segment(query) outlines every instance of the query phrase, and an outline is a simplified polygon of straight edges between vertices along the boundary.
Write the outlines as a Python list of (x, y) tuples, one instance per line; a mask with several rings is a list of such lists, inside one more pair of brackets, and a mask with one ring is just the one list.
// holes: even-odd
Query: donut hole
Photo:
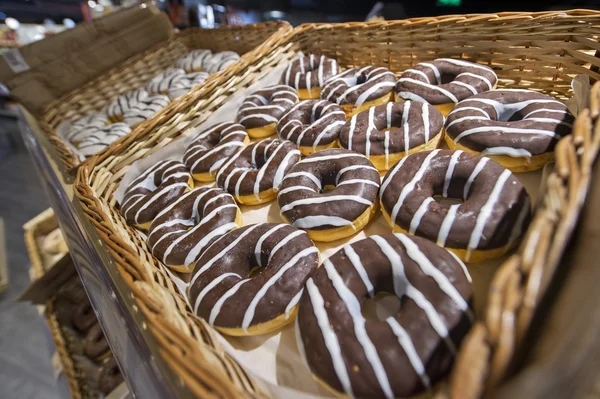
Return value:
[(367, 321), (383, 321), (399, 312), (401, 307), (401, 300), (393, 293), (385, 291), (378, 292), (371, 298), (366, 299), (362, 304), (361, 308), (361, 312)]
[(440, 76), (441, 84), (446, 84), (450, 83), (456, 79), (456, 78), (460, 73), (460, 71), (443, 71)]
[(443, 205), (449, 206), (457, 204), (461, 204), (465, 201), (463, 199), (459, 198), (445, 197), (441, 195), (436, 195), (432, 197), (435, 201)]
[(332, 191), (336, 188), (336, 186), (332, 184), (328, 184), (324, 186), (323, 186), (321, 190), (319, 191), (322, 193), (328, 193)]
[(248, 278), (252, 278), (260, 274), (264, 268), (263, 266), (259, 265), (255, 265), (254, 267), (253, 265), (248, 273)]

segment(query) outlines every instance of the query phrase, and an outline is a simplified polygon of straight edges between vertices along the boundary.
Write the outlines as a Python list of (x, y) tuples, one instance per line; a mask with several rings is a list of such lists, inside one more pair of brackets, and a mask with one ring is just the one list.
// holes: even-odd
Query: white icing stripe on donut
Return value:
[[(271, 162), (276, 156), (279, 151), (284, 145), (286, 141), (282, 141), (268, 159), (266, 163), (260, 169), (257, 175), (253, 190), (256, 199), (260, 201), (260, 184), (265, 173)], [(294, 152), (290, 152), (290, 154), (292, 153)], [(265, 152), (266, 154), (266, 149)]]
[[(234, 199), (229, 193), (221, 193), (223, 194), (219, 194), (212, 198), (208, 200), (205, 204), (203, 208), (203, 212), (205, 212), (207, 208), (211, 203), (216, 201), (222, 198), (228, 197), (233, 203)], [(216, 187), (215, 190), (217, 190)]]
[(244, 170), (241, 175), (238, 179), (234, 189), (234, 193), (236, 198), (239, 198), (240, 194), (239, 192), (241, 184), (246, 176), (250, 171), (251, 170)]
[(365, 286), (370, 297), (374, 297), (374, 287), (372, 283), (369, 278), (360, 258), (351, 245), (347, 244), (342, 248), (354, 268), (358, 273), (362, 281)]
[(476, 166), (469, 177), (464, 187), (463, 194), (463, 200), (467, 200), (470, 190), (470, 188), (473, 182), (477, 176), (483, 169), (489, 160), (490, 159), (484, 157), (479, 160)]
[[(557, 113), (566, 114), (569, 112), (566, 110), (561, 110), (545, 108), (541, 108), (533, 111), (524, 116), (523, 119), (528, 119), (532, 114), (542, 112), (548, 112)], [(479, 108), (471, 107), (474, 109), (478, 109)], [(462, 107), (465, 108), (467, 107)]]
[(225, 301), (235, 294), (241, 287), (241, 286), (250, 281), (250, 279), (246, 279), (238, 282), (222, 295), (216, 302), (211, 310), (208, 321), (211, 326), (213, 326), (215, 321), (218, 316)]
[(338, 126), (346, 124), (345, 123), (345, 121), (337, 121), (329, 125), (324, 129), (322, 131), (317, 137), (314, 142), (313, 147), (313, 149), (316, 149), (318, 145), (324, 136), (332, 129)]
[[(318, 78), (319, 86), (322, 86), (323, 84), (323, 74), (324, 58), (326, 58), (322, 55), (320, 58), (319, 63), (318, 74)], [(336, 74), (335, 73), (335, 72), (332, 68), (332, 73)]]
[(366, 131), (365, 154), (368, 158), (370, 156), (371, 144), (370, 140), (371, 132), (371, 131), (374, 127), (374, 112), (376, 107), (371, 107), (368, 111), (368, 126)]
[(352, 150), (353, 135), (356, 128), (356, 125), (358, 114), (355, 114), (350, 120), (350, 125), (348, 139), (348, 150)]
[[(156, 220), (171, 210), (180, 203), (185, 200), (189, 197), (196, 194), (198, 192), (195, 190), (191, 190), (178, 198), (177, 200), (170, 203), (167, 207), (157, 214), (155, 218)], [(196, 198), (194, 202), (192, 214), (192, 219), (197, 216), (197, 205), (202, 198), (210, 193), (219, 190), (216, 188), (210, 188)], [(168, 225), (164, 223), (153, 229), (153, 233), (155, 232), (164, 226)]]
[(479, 69), (483, 70), (490, 73), (490, 69), (488, 68), (473, 62), (469, 62), (461, 60), (450, 58), (441, 58), (436, 61), (443, 61), (451, 63), (459, 66), (470, 67)]
[(561, 125), (569, 127), (570, 127), (574, 126), (571, 123), (565, 122), (561, 120), (550, 118), (528, 118), (527, 120), (540, 122), (545, 123), (549, 123)]
[(419, 86), (423, 86), (439, 92), (445, 95), (450, 101), (451, 102), (458, 103), (458, 100), (456, 96), (447, 90), (439, 86), (423, 82), (415, 79), (409, 78), (401, 78), (397, 81), (400, 82), (406, 82), (415, 84)]
[(383, 392), (388, 399), (393, 399), (395, 395), (392, 390), (385, 370), (374, 345), (366, 330), (366, 320), (361, 312), (361, 305), (356, 297), (345, 284), (343, 279), (328, 259), (323, 262), (323, 266), (336, 292), (346, 307), (352, 319), (354, 327), (354, 332), (357, 340), (360, 344), (368, 361)]
[[(342, 83), (332, 89), (326, 97), (325, 100), (330, 101), (331, 96), (340, 88), (344, 86), (345, 84), (346, 83)], [(333, 84), (333, 81), (332, 82)]]
[(450, 251), (447, 252), (458, 262), (458, 263), (461, 267), (469, 283), (472, 283), (472, 279), (470, 274), (465, 264), (454, 252)]
[(481, 120), (485, 121), (486, 120), (490, 120), (490, 118), (489, 117), (477, 116), (468, 116), (464, 117), (455, 119), (446, 126), (446, 129), (449, 129), (452, 125), (468, 120)]
[(288, 152), (284, 158), (279, 165), (275, 173), (273, 181), (273, 189), (277, 190), (281, 183), (284, 177), (284, 173), (291, 159), (295, 156), (300, 157), (300, 150), (294, 150), (289, 152)]
[(377, 169), (372, 166), (368, 165), (353, 165), (341, 169), (336, 176), (335, 183), (336, 181), (336, 185), (338, 184), (339, 180), (343, 175), (345, 173), (349, 171), (356, 170), (361, 170), (365, 169), (372, 170), (377, 172)]
[(336, 195), (332, 196), (328, 196), (313, 198), (309, 198), (297, 200), (285, 205), (281, 207), (280, 212), (286, 212), (298, 206), (337, 201), (352, 201), (360, 203), (368, 206), (372, 205), (372, 202), (368, 200), (357, 195)]
[(400, 97), (406, 100), (409, 100), (423, 103), (427, 103), (427, 100), (426, 100), (422, 97), (416, 94), (409, 92), (402, 91), (397, 93), (399, 97)]
[(528, 151), (524, 149), (517, 149), (509, 147), (491, 147), (483, 150), (481, 153), (482, 156), (491, 155), (504, 155), (509, 156), (515, 158), (523, 158), (521, 157), (531, 158), (532, 154)]
[(392, 127), (392, 109), (394, 104), (393, 102), (389, 102), (386, 106), (386, 128), (389, 129)]
[[(459, 78), (461, 76), (468, 76), (479, 79), (485, 82), (488, 87), (488, 90), (492, 90), (493, 89), (493, 85), (489, 79), (482, 75), (478, 75), (473, 73), (468, 72), (465, 72), (458, 74), (456, 78)], [(476, 94), (478, 93), (473, 93)]]
[(268, 259), (268, 263), (270, 263), (273, 257), (281, 247), (285, 246), (288, 242), (297, 237), (306, 234), (306, 233), (300, 230), (298, 230), (288, 235), (277, 243), (275, 247), (273, 247)]
[(480, 112), (486, 116), (488, 118), (486, 119), (491, 119), (490, 115), (484, 110), (481, 108), (465, 106), (461, 106), (452, 110), (451, 114), (457, 113), (462, 111), (471, 110)]
[[(235, 141), (236, 142), (232, 142), (224, 143), (220, 144), (209, 151), (208, 151), (202, 156), (197, 159), (194, 163), (191, 168), (192, 170), (196, 168), (199, 162), (200, 162), (220, 151), (225, 148), (232, 147), (243, 147), (244, 143), (243, 142)], [(196, 153), (195, 153), (190, 156), (190, 158), (196, 155)]]
[[(496, 120), (508, 120), (511, 116), (532, 104), (558, 104), (564, 107), (564, 104), (556, 100), (535, 99), (522, 101), (509, 104), (504, 104), (493, 99), (481, 98), (468, 98), (462, 101), (465, 102), (478, 102), (492, 106), (496, 112)], [(500, 93), (505, 90), (499, 90)]]
[(385, 191), (392, 180), (394, 176), (404, 163), (406, 161), (407, 157), (405, 157), (401, 159), (389, 173), (389, 177), (383, 181), (381, 186), (380, 189), (379, 196), (380, 194), (380, 200), (381, 200), (383, 196)]
[(213, 239), (222, 235), (238, 227), (237, 223), (228, 223), (218, 227), (206, 235), (197, 243), (194, 246), (188, 253), (184, 261), (185, 266), (191, 265), (194, 261), (195, 262), (200, 254)]
[(439, 231), (437, 241), (437, 245), (442, 246), (440, 247), (445, 247), (447, 238), (455, 220), (458, 208), (459, 208), (460, 204), (454, 204), (449, 207), (448, 212), (444, 218)]
[(466, 88), (474, 95), (478, 94), (478, 92), (476, 88), (471, 85), (467, 84), (467, 83), (455, 80), (451, 82), (451, 84), (455, 84)]
[(174, 183), (176, 184), (169, 185), (164, 188), (160, 191), (156, 193), (154, 193), (150, 199), (136, 212), (134, 219), (137, 222), (140, 213), (166, 193), (178, 187), (189, 187), (187, 183)]
[(408, 123), (409, 114), (410, 110), (411, 102), (409, 101), (405, 101), (404, 103), (402, 115), (402, 127), (404, 134), (405, 154), (408, 155), (410, 147), (410, 140), (409, 133), (410, 127)]
[(431, 152), (425, 159), (423, 163), (415, 174), (412, 180), (402, 188), (399, 198), (394, 207), (391, 215), (391, 219), (392, 223), (395, 223), (396, 217), (406, 198), (413, 190), (417, 183), (421, 180), (423, 175), (428, 167), (432, 159), (438, 154), (440, 150), (439, 149)]
[(475, 227), (472, 231), (468, 245), (467, 250), (466, 260), (469, 261), (473, 250), (477, 248), (481, 239), (487, 221), (491, 215), (494, 206), (501, 196), (502, 190), (506, 182), (512, 174), (509, 170), (505, 170), (498, 179), (487, 201), (481, 209), (477, 217)]
[(388, 169), (389, 167), (389, 154), (390, 136), (390, 132), (391, 131), (387, 130), (384, 133), (384, 146), (385, 164), (385, 168)]
[(347, 220), (340, 217), (334, 216), (319, 215), (315, 216), (307, 216), (303, 218), (298, 219), (292, 223), (293, 226), (304, 230), (322, 226), (329, 225), (339, 227), (345, 226), (352, 225), (352, 221)]
[(285, 312), (285, 319), (287, 320), (290, 316), (290, 314), (293, 309), (298, 303), (299, 302), (304, 291), (303, 287), (292, 299), (286, 307)]
[(265, 114), (250, 114), (243, 117), (238, 120), (238, 123), (241, 123), (249, 119), (254, 118), (261, 119), (267, 122), (277, 123), (278, 119), (272, 116)]
[(194, 306), (194, 312), (196, 315), (199, 306), (205, 295), (209, 292), (226, 278), (231, 277), (236, 277), (241, 279), (241, 276), (235, 273), (223, 273), (208, 284), (207, 284), (205, 288), (201, 291), (196, 299)]
[[(363, 93), (359, 95), (354, 105), (357, 107), (359, 107), (365, 103), (369, 98), (372, 95), (378, 90), (381, 88), (387, 87), (391, 87), (395, 86), (395, 82), (379, 82), (371, 87)], [(338, 105), (340, 103), (339, 99), (338, 101)], [(359, 86), (354, 86), (357, 87), (361, 87)]]
[(289, 178), (304, 177), (308, 178), (313, 181), (320, 191), (322, 189), (321, 182), (318, 178), (311, 173), (302, 171), (298, 172), (296, 172), (290, 173), (286, 175), (285, 176), (283, 180), (285, 180)]
[(379, 184), (373, 181), (364, 179), (351, 179), (342, 182), (336, 185), (339, 186), (350, 184), (365, 184), (372, 185), (376, 187), (379, 187)]
[(314, 157), (306, 158), (297, 163), (301, 164), (305, 164), (309, 163), (320, 162), (328, 160), (346, 158), (356, 157), (359, 158), (366, 158), (364, 155), (360, 154), (356, 153), (358, 154), (342, 154), (327, 156)]
[(322, 333), (325, 344), (330, 356), (337, 377), (346, 395), (352, 399), (354, 398), (351, 382), (343, 358), (339, 341), (335, 332), (331, 326), (325, 307), (324, 300), (319, 291), (312, 278), (308, 278), (306, 287), (317, 323)]
[(259, 266), (263, 266), (262, 263), (261, 257), (262, 251), (262, 245), (265, 240), (275, 232), (286, 226), (283, 224), (277, 224), (276, 226), (270, 229), (262, 235), (261, 236), (257, 241), (254, 252), (257, 263)]
[(410, 223), (409, 234), (414, 235), (417, 230), (422, 218), (427, 211), (430, 203), (435, 200), (431, 197), (427, 197), (421, 204), (413, 216)]
[(423, 103), (421, 105), (422, 109), (421, 116), (422, 114), (422, 119), (424, 127), (425, 144), (429, 142), (430, 132), (430, 131), (429, 108), (427, 104)]
[(313, 189), (308, 187), (302, 186), (293, 186), (279, 191), (279, 195), (283, 195), (293, 191), (304, 190), (310, 191), (314, 193), (316, 193), (317, 192)]
[[(301, 259), (314, 253), (318, 253), (318, 249), (316, 247), (312, 246), (301, 251), (294, 256), (287, 262), (263, 285), (250, 302), (243, 318), (242, 324), (242, 328), (246, 333), (248, 328), (252, 322), (255, 313), (256, 307), (260, 301), (271, 287), (283, 276), (283, 274), (297, 264)], [(304, 233), (303, 231), (298, 233)]]
[(400, 345), (403, 349), (416, 373), (419, 376), (424, 387), (429, 388), (430, 386), (430, 380), (425, 371), (425, 368), (421, 359), (419, 356), (409, 335), (404, 329), (396, 320), (396, 319), (390, 316), (386, 321), (389, 325), (392, 331), (397, 338)]
[(427, 83), (431, 83), (428, 76), (423, 72), (422, 71), (410, 68), (410, 69), (405, 70), (403, 73), (411, 73), (416, 74), (421, 76), (425, 79)]
[[(430, 68), (433, 72), (436, 79), (436, 84), (441, 84), (441, 75), (437, 67), (433, 64), (425, 62), (423, 62), (418, 65), (420, 65)], [(427, 83), (432, 83), (430, 82), (429, 82), (429, 78)]]
[(524, 204), (516, 220), (508, 240), (508, 246), (510, 247), (519, 237), (523, 231), (523, 224), (527, 215), (530, 210), (530, 201), (528, 196), (526, 196)]

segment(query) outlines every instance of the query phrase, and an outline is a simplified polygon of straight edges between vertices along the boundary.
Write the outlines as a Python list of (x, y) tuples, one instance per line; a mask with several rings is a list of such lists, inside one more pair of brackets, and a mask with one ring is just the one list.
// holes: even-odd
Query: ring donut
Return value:
[(189, 144), (184, 154), (183, 162), (190, 171), (194, 179), (198, 181), (205, 182), (214, 181), (216, 173), (229, 157), (233, 155), (242, 147), (249, 143), (249, 138), (243, 126), (236, 123), (224, 122), (213, 126), (205, 130), (200, 132)]
[(99, 128), (91, 128), (86, 131), (88, 135), (79, 142), (76, 146), (77, 150), (85, 157), (89, 157), (99, 152), (107, 147), (115, 141), (131, 132), (131, 128), (127, 124), (118, 122), (120, 123), (115, 123)]
[[(424, 239), (400, 234), (374, 236), (346, 245), (327, 260), (308, 280), (300, 302), (296, 326), (300, 350), (314, 377), (338, 397), (377, 398), (413, 397), (431, 388), (451, 367), (456, 349), (472, 324), (473, 316), (470, 306), (473, 294), (470, 276), (464, 264), (449, 252)], [(385, 292), (394, 294), (401, 302), (398, 312), (382, 320), (366, 319), (361, 312), (361, 306), (367, 300)]]
[(126, 189), (121, 205), (120, 213), (130, 225), (146, 231), (155, 216), (171, 202), (193, 188), (193, 178), (183, 163), (171, 160), (160, 161), (133, 180)]
[(320, 99), (321, 88), (326, 80), (338, 73), (339, 68), (336, 60), (327, 57), (310, 54), (311, 55), (299, 58), (291, 62), (282, 76), (281, 83), (289, 86), (295, 88), (301, 100), (312, 99)]
[(487, 66), (462, 60), (447, 58), (442, 58), (429, 62), (422, 62), (403, 72), (395, 87), (396, 101), (411, 100), (430, 103), (438, 108), (445, 117), (458, 102), (476, 94), (495, 89), (497, 82), (497, 76), (493, 70)]
[(112, 392), (124, 381), (117, 363), (114, 357), (111, 355), (103, 361), (101, 366), (98, 370), (98, 375), (99, 389), (105, 396)]
[(97, 129), (105, 127), (110, 123), (106, 114), (104, 113), (98, 113), (85, 116), (70, 124), (66, 122), (67, 127), (64, 133), (64, 137), (70, 142), (74, 144), (78, 143), (87, 136), (90, 129)]
[(155, 217), (148, 231), (147, 241), (153, 255), (175, 271), (186, 273), (191, 272), (194, 263), (203, 250), (223, 234), (242, 225), (242, 218), (241, 213), (233, 197), (219, 188), (209, 188), (203, 187), (189, 191), (171, 203)]
[(99, 323), (97, 323), (91, 327), (87, 333), (83, 343), (83, 347), (85, 355), (89, 358), (95, 360), (100, 360), (108, 356), (111, 352), (107, 341), (105, 337), (102, 329)]
[(318, 151), (333, 147), (337, 147), (339, 131), (345, 123), (345, 114), (337, 104), (322, 100), (305, 100), (297, 104), (284, 115), (279, 121), (277, 125), (277, 132), (279, 137), (296, 143), (301, 153), (306, 156)]
[(194, 72), (179, 76), (174, 79), (168, 90), (168, 97), (173, 100), (186, 94), (195, 87), (203, 83), (208, 77), (208, 73), (204, 72)]
[(477, 155), (487, 156), (514, 172), (522, 172), (538, 169), (553, 160), (555, 147), (559, 139), (571, 132), (574, 119), (564, 104), (549, 96), (529, 90), (513, 89), (503, 89), (478, 94), (460, 102), (448, 116), (446, 124), (446, 142), (450, 149), (459, 149)]
[[(380, 196), (383, 214), (394, 230), (424, 237), (453, 252), (464, 261), (479, 262), (501, 256), (514, 246), (527, 228), (531, 214), (530, 200), (526, 190), (512, 172), (486, 157), (474, 156), (462, 151), (434, 150), (412, 154), (402, 159), (387, 173), (382, 182)], [(435, 201), (434, 196), (457, 199), (463, 203), (450, 205)]]
[(377, 171), (366, 157), (358, 153), (339, 148), (321, 151), (310, 156), (295, 164), (285, 176), (281, 185), (278, 197), (278, 201), (282, 218), (295, 227), (305, 230), (313, 241), (334, 241), (354, 234), (362, 229), (374, 216), (378, 206), (377, 196), (380, 178)]
[(137, 126), (153, 116), (164, 108), (169, 105), (170, 101), (169, 97), (161, 94), (150, 95), (136, 103), (131, 105), (129, 109), (124, 112), (123, 121), (128, 125), (133, 128)]
[(187, 73), (199, 72), (203, 71), (203, 62), (213, 54), (210, 50), (202, 49), (197, 49), (193, 50), (178, 60), (174, 63), (175, 68), (182, 69)]
[(277, 196), (277, 191), (285, 174), (301, 157), (299, 150), (292, 142), (286, 140), (272, 139), (266, 139), (252, 144), (242, 149), (230, 158), (218, 172), (216, 177), (217, 185), (234, 196), (240, 204), (254, 205), (271, 201)]
[(123, 122), (124, 118), (124, 114), (135, 105), (140, 102), (146, 99), (149, 95), (144, 88), (139, 88), (139, 89), (131, 91), (120, 96), (111, 103), (106, 109), (106, 113), (112, 123)]
[(366, 66), (368, 67), (349, 69), (327, 80), (321, 90), (321, 99), (337, 103), (345, 111), (347, 119), (373, 106), (381, 105), (393, 100), (393, 90), (396, 83), (396, 77), (391, 71), (383, 67)]
[(204, 252), (199, 259), (193, 272), (188, 291), (191, 306), (195, 314), (207, 320), (209, 324), (225, 334), (237, 336), (267, 334), (294, 320), (297, 310), (297, 306), (306, 280), (319, 263), (319, 251), (305, 233), (288, 225), (265, 223), (250, 225), (231, 231), (219, 239)]
[(206, 58), (203, 63), (203, 70), (210, 74), (212, 74), (224, 70), (228, 66), (236, 62), (241, 57), (236, 52), (230, 51), (224, 51), (212, 55)]
[(276, 125), (280, 118), (291, 108), (298, 102), (298, 97), (294, 89), (288, 86), (282, 85), (276, 85), (255, 91), (252, 95), (246, 97), (238, 111), (237, 118), (237, 122), (244, 126), (250, 137), (255, 138), (261, 138), (273, 135), (276, 131)]
[(414, 101), (406, 101), (402, 103), (389, 103), (370, 108), (369, 110), (353, 116), (340, 131), (339, 141), (341, 147), (361, 153), (367, 156), (379, 171), (385, 171), (406, 155), (419, 151), (438, 148), (442, 135), (444, 119), (441, 113), (431, 105)]

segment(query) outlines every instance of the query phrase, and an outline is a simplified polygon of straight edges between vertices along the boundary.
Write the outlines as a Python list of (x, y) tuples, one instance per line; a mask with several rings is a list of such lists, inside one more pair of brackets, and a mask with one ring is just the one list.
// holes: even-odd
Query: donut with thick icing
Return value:
[(183, 162), (190, 171), (195, 180), (205, 182), (214, 181), (216, 173), (223, 164), (242, 147), (249, 143), (249, 138), (243, 126), (236, 123), (224, 122), (212, 126), (198, 134), (194, 140), (190, 142), (184, 154)]
[(206, 59), (212, 55), (212, 53), (210, 50), (202, 49), (197, 49), (191, 51), (187, 54), (176, 61), (174, 65), (175, 68), (182, 69), (187, 73), (199, 72), (203, 71), (203, 64)]
[(60, 130), (64, 129), (63, 137), (73, 144), (76, 144), (85, 137), (89, 129), (100, 128), (106, 126), (109, 122), (108, 116), (104, 113), (98, 113), (85, 116), (72, 123), (65, 123), (64, 128), (60, 129)]
[[(465, 265), (453, 254), (424, 239), (400, 234), (391, 234), (371, 237), (346, 245), (332, 256), (308, 279), (300, 301), (297, 322), (297, 340), (302, 354), (315, 378), (340, 397), (373, 398), (389, 398), (412, 397), (430, 389), (450, 368), (458, 346), (472, 325), (473, 319), (471, 304), (473, 295), (471, 279)], [(402, 302), (398, 312), (382, 320), (366, 319), (361, 312), (363, 302), (381, 293), (392, 293)]]
[(301, 155), (295, 144), (287, 140), (271, 139), (265, 139), (245, 147), (232, 156), (228, 160), (219, 171), (216, 176), (217, 185), (234, 196), (240, 204), (254, 205), (271, 201), (276, 198), (278, 189), (285, 175), (292, 166), (300, 160)]
[(409, 100), (425, 102), (433, 105), (441, 111), (445, 117), (457, 103), (471, 96), (494, 89), (497, 83), (497, 76), (493, 70), (487, 66), (462, 60), (447, 58), (442, 58), (429, 62), (422, 62), (403, 72), (395, 87), (396, 101)]
[(188, 291), (188, 297), (194, 313), (225, 334), (237, 336), (267, 334), (294, 320), (297, 310), (297, 304), (303, 291), (304, 283), (319, 263), (319, 252), (305, 232), (284, 224), (263, 223), (245, 226), (227, 233), (202, 253), (193, 272)]
[(130, 107), (124, 114), (123, 121), (128, 125), (133, 128), (150, 118), (167, 106), (169, 104), (170, 100), (168, 96), (160, 94), (150, 95)]
[(313, 241), (332, 241), (347, 237), (360, 231), (374, 216), (378, 206), (379, 173), (372, 164), (364, 155), (351, 151), (337, 148), (324, 150), (307, 157), (294, 165), (284, 177), (278, 195), (278, 202), (282, 218), (293, 226), (305, 230)]
[(460, 102), (447, 117), (445, 142), (452, 149), (459, 149), (477, 155), (487, 156), (514, 172), (521, 172), (538, 169), (554, 159), (554, 147), (560, 139), (571, 132), (574, 119), (564, 104), (549, 96), (529, 90), (513, 89), (503, 89), (483, 93), (470, 97)]
[(87, 333), (83, 342), (83, 346), (84, 354), (89, 358), (95, 360), (99, 360), (104, 358), (110, 354), (110, 349), (107, 341), (105, 337), (102, 329), (99, 323), (97, 323), (91, 327)]
[(224, 51), (212, 55), (206, 58), (203, 63), (203, 70), (211, 74), (221, 71), (237, 61), (241, 57), (236, 52), (230, 51)]
[(118, 122), (98, 128), (98, 127), (88, 129), (86, 132), (88, 134), (75, 146), (84, 157), (92, 156), (102, 150), (121, 137), (131, 132), (131, 128), (127, 124)]
[(147, 241), (153, 255), (172, 269), (179, 272), (188, 273), (193, 269), (194, 263), (203, 250), (223, 234), (242, 225), (242, 218), (241, 213), (233, 197), (221, 189), (201, 187), (193, 189), (175, 200), (157, 214), (149, 228)]
[(345, 111), (347, 119), (373, 106), (381, 105), (393, 100), (393, 90), (396, 83), (396, 77), (391, 71), (383, 67), (368, 66), (361, 68), (352, 68), (332, 77), (326, 81), (321, 90), (321, 99), (337, 103)]
[[(394, 230), (424, 237), (453, 252), (462, 260), (476, 262), (499, 257), (509, 251), (518, 241), (526, 229), (530, 219), (531, 210), (530, 199), (524, 187), (512, 172), (486, 157), (475, 156), (462, 151), (434, 150), (412, 154), (399, 161), (384, 177), (380, 191), (380, 197), (383, 214)], [(458, 199), (463, 202), (451, 205), (436, 201), (434, 197)]]
[(197, 86), (203, 83), (208, 77), (208, 73), (204, 72), (196, 72), (192, 73), (188, 73), (184, 75), (180, 75), (173, 80), (168, 90), (168, 95), (171, 100), (173, 100), (186, 94), (192, 89)]
[(123, 121), (125, 112), (132, 108), (136, 104), (145, 100), (149, 95), (144, 88), (138, 88), (140, 89), (130, 91), (122, 95), (115, 99), (112, 103), (107, 106), (106, 111), (110, 121), (114, 123), (121, 122)]
[(408, 154), (424, 150), (437, 148), (442, 136), (444, 119), (441, 113), (431, 105), (414, 101), (406, 101), (402, 103), (389, 103), (370, 108), (352, 117), (341, 129), (339, 138), (340, 146), (366, 155), (379, 171), (386, 171), (399, 160)]
[(293, 88), (285, 85), (277, 85), (264, 88), (256, 91), (245, 99), (238, 111), (237, 118), (237, 122), (243, 125), (251, 138), (261, 138), (273, 135), (276, 131), (276, 126), (281, 117), (298, 102), (298, 96)]
[(277, 124), (277, 132), (279, 137), (296, 143), (301, 153), (306, 156), (318, 151), (338, 146), (338, 135), (340, 130), (345, 123), (345, 114), (337, 104), (322, 100), (306, 100), (298, 103), (281, 118)]
[(153, 166), (142, 173), (128, 185), (121, 203), (120, 212), (128, 224), (143, 230), (147, 229), (156, 215), (172, 202), (193, 188), (193, 179), (186, 167), (181, 162), (170, 160), (166, 160), (158, 162)]
[(301, 100), (312, 99), (320, 99), (321, 88), (324, 84), (326, 80), (338, 73), (339, 68), (336, 60), (328, 57), (311, 54), (295, 60), (290, 63), (282, 76), (281, 83), (289, 86), (295, 88)]
[(187, 74), (183, 69), (175, 68), (168, 68), (154, 77), (149, 81), (145, 87), (145, 89), (150, 95), (161, 94), (167, 94), (169, 89), (176, 78), (180, 76)]

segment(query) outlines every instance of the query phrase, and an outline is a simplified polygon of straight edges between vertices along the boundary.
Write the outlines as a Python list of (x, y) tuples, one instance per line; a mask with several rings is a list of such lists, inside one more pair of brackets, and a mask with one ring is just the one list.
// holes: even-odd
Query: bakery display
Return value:
[(225, 163), (228, 158), (237, 152), (240, 148), (249, 143), (249, 138), (244, 126), (236, 123), (227, 122), (219, 123), (199, 132), (195, 138), (190, 142), (185, 151), (183, 158), (183, 162), (190, 171), (194, 179), (198, 181), (205, 182), (214, 181), (216, 174), (221, 166)]
[(195, 72), (193, 73), (188, 73), (184, 75), (180, 75), (175, 78), (171, 83), (168, 89), (168, 95), (171, 100), (175, 100), (177, 98), (186, 94), (193, 88), (201, 84), (208, 78), (209, 74), (205, 72)]
[(201, 187), (190, 191), (177, 198), (160, 211), (153, 220), (148, 230), (148, 244), (153, 255), (175, 271), (184, 272), (190, 272), (201, 252), (223, 234), (242, 225), (242, 218), (241, 213), (233, 197), (221, 189)]
[(125, 112), (144, 100), (148, 97), (148, 92), (143, 88), (138, 88), (140, 89), (130, 91), (116, 98), (106, 109), (106, 113), (109, 119), (112, 123), (123, 122)]
[(347, 237), (360, 231), (374, 216), (378, 205), (377, 196), (379, 185), (379, 174), (370, 161), (363, 155), (343, 149), (330, 149), (321, 151), (305, 158), (294, 165), (284, 177), (278, 195), (278, 202), (282, 218), (293, 226), (305, 230), (311, 239), (317, 241), (332, 241)]
[(554, 159), (554, 148), (560, 139), (571, 132), (574, 120), (564, 104), (549, 96), (529, 90), (513, 89), (502, 89), (483, 93), (468, 98), (460, 102), (449, 114), (446, 123), (446, 143), (450, 149), (458, 149), (471, 153), (489, 157), (514, 172), (521, 172), (538, 169)]
[(352, 117), (341, 129), (339, 135), (340, 146), (366, 155), (379, 171), (386, 171), (399, 160), (409, 154), (425, 150), (435, 149), (439, 146), (443, 131), (444, 118), (438, 110), (429, 104), (409, 100), (401, 103), (392, 102), (374, 107)]
[(194, 313), (203, 318), (220, 331), (229, 335), (256, 335), (271, 332), (294, 320), (298, 302), (306, 280), (319, 264), (319, 251), (304, 232), (286, 224), (263, 223), (246, 226), (228, 233), (219, 239), (202, 254), (194, 269), (188, 290), (188, 297)]
[[(499, 257), (509, 251), (519, 240), (529, 223), (531, 208), (529, 196), (521, 183), (514, 174), (489, 158), (476, 156), (461, 151), (435, 150), (412, 154), (402, 159), (387, 173), (382, 182), (380, 194), (382, 212), (394, 230), (424, 237), (453, 252), (462, 260), (476, 262)], [(452, 205), (436, 201), (435, 196), (463, 201)]]
[(285, 175), (293, 165), (300, 160), (300, 152), (292, 142), (278, 139), (265, 139), (245, 147), (232, 156), (228, 160), (219, 171), (216, 176), (217, 185), (232, 195), (240, 204), (255, 205), (273, 200), (277, 195), (277, 191)]
[(261, 138), (273, 135), (276, 131), (276, 126), (281, 117), (298, 102), (298, 96), (293, 88), (283, 85), (276, 85), (260, 89), (245, 98), (238, 111), (237, 118), (237, 122), (245, 127), (250, 137), (255, 138)]
[(206, 59), (212, 56), (212, 52), (210, 50), (202, 49), (196, 49), (191, 51), (185, 55), (175, 62), (174, 67), (179, 69), (183, 69), (187, 73), (200, 72), (205, 69), (203, 66)]
[[(308, 280), (300, 301), (297, 322), (297, 340), (302, 354), (315, 378), (338, 397), (377, 398), (410, 397), (428, 390), (445, 374), (452, 364), (457, 348), (474, 321), (470, 306), (472, 295), (471, 279), (464, 265), (455, 256), (425, 239), (398, 234), (381, 236), (377, 235), (346, 245), (328, 259)], [(402, 301), (399, 311), (383, 320), (366, 319), (361, 312), (361, 303), (381, 292), (392, 293)]]
[(396, 83), (396, 77), (391, 71), (383, 67), (368, 66), (361, 68), (351, 68), (332, 77), (326, 81), (321, 90), (321, 99), (337, 103), (345, 111), (347, 119), (348, 118), (373, 106), (385, 104), (393, 100), (393, 90)]
[(149, 119), (164, 108), (171, 102), (168, 96), (161, 94), (156, 94), (154, 95), (149, 95), (133, 105), (125, 112), (123, 117), (124, 123), (133, 128)]
[(281, 83), (289, 86), (295, 88), (301, 100), (314, 99), (319, 99), (322, 87), (327, 79), (337, 74), (339, 70), (338, 65), (336, 60), (322, 55), (311, 54), (297, 59), (290, 63), (283, 74), (281, 79)]
[(457, 59), (441, 58), (428, 62), (422, 62), (403, 72), (395, 87), (396, 101), (407, 100), (426, 102), (433, 105), (441, 111), (444, 116), (448, 115), (451, 109), (460, 101), (477, 94), (494, 89), (497, 83), (497, 74), (488, 66)]
[(282, 117), (277, 124), (277, 133), (280, 138), (294, 142), (298, 147), (301, 153), (306, 156), (318, 151), (338, 146), (338, 139), (339, 131), (345, 123), (345, 114), (337, 104), (322, 100), (305, 100), (297, 104), (285, 114)]
[(161, 211), (173, 200), (178, 198), (186, 192), (193, 188), (193, 179), (186, 167), (180, 162), (167, 160), (158, 162), (152, 167), (148, 169), (130, 183), (125, 192), (120, 211), (129, 224), (142, 229), (147, 229), (157, 214)]
[(159, 94), (168, 94), (169, 89), (177, 77), (185, 75), (186, 73), (183, 69), (175, 68), (168, 68), (158, 74), (154, 77), (146, 84), (145, 89), (150, 95)]
[(127, 124), (118, 122), (106, 126), (90, 128), (86, 132), (87, 134), (75, 145), (79, 152), (85, 157), (91, 156), (99, 152), (121, 137), (126, 135), (131, 132), (131, 128)]

